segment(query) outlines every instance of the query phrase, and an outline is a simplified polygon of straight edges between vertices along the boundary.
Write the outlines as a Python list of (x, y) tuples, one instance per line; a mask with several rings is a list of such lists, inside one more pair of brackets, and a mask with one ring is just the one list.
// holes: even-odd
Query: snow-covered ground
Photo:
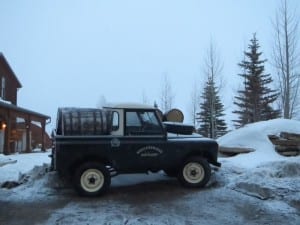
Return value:
[(22, 175), (27, 173), (32, 170), (35, 166), (40, 166), (44, 164), (49, 164), (51, 160), (49, 156), (50, 152), (35, 152), (37, 153), (25, 154), (17, 154), (5, 156), (2, 154), (0, 154), (0, 169), (1, 173), (0, 178), (0, 184), (6, 181), (18, 181), (18, 180)]
[[(47, 168), (50, 162), (49, 152), (43, 153), (20, 154), (5, 156), (0, 154), (0, 185), (7, 181), (16, 181), (20, 179), (24, 183), (14, 189), (0, 189), (0, 202), (24, 202), (49, 201), (63, 199), (66, 195), (73, 200), (69, 200), (53, 210), (41, 224), (201, 224), (238, 224), (242, 223), (255, 224), (300, 224), (300, 156), (294, 157), (283, 157), (276, 153), (272, 144), (266, 135), (273, 134), (277, 135), (281, 132), (287, 132), (300, 133), (300, 121), (277, 119), (268, 121), (251, 124), (243, 128), (233, 131), (217, 140), (220, 145), (228, 147), (246, 147), (256, 149), (250, 153), (227, 158), (218, 158), (222, 165), (221, 169), (215, 172), (212, 177), (207, 189), (198, 191), (182, 189), (179, 185), (173, 185), (176, 180), (165, 176), (161, 173), (148, 175), (120, 175), (113, 179), (111, 192), (99, 200), (79, 200), (73, 192), (67, 191), (57, 179), (56, 174), (52, 172), (48, 173)], [(0, 225), (1, 223), (1, 213), (5, 212), (0, 210)], [(171, 185), (164, 185), (166, 181)]]

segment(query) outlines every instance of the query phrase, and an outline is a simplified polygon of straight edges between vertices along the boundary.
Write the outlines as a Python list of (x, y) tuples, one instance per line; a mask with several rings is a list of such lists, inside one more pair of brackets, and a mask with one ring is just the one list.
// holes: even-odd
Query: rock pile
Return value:
[(300, 153), (300, 134), (290, 133), (285, 132), (281, 132), (279, 136), (275, 135), (270, 135), (268, 136), (270, 140), (273, 144), (275, 146), (275, 150), (280, 154), (284, 156), (298, 156)]

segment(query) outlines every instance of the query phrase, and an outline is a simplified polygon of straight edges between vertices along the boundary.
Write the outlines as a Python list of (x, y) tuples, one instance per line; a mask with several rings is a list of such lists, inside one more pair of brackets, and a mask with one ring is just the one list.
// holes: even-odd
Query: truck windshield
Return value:
[(125, 130), (126, 135), (145, 135), (162, 134), (162, 129), (154, 111), (129, 111), (127, 112), (126, 113), (126, 132)]

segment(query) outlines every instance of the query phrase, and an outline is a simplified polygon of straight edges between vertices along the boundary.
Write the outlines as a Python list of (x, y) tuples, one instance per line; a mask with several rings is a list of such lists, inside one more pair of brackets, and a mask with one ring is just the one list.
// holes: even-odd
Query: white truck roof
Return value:
[(116, 103), (112, 104), (108, 104), (102, 107), (104, 108), (121, 109), (157, 109), (154, 107), (149, 105), (137, 103)]

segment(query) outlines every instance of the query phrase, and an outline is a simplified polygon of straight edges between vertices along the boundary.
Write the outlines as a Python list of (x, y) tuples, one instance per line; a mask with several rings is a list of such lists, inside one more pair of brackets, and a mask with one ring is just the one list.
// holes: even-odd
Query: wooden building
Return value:
[[(33, 146), (32, 143), (36, 142), (36, 139), (40, 140), (39, 145), (43, 151), (49, 146), (49, 137), (45, 130), (45, 126), (50, 120), (49, 116), (27, 109), (17, 106), (17, 92), (22, 86), (20, 82), (9, 65), (3, 54), (0, 52), (0, 153), (9, 154), (19, 151), (24, 152), (31, 152), (31, 150), (38, 146)], [(34, 137), (32, 134), (33, 129), (37, 129), (38, 126), (39, 132), (35, 132)]]

